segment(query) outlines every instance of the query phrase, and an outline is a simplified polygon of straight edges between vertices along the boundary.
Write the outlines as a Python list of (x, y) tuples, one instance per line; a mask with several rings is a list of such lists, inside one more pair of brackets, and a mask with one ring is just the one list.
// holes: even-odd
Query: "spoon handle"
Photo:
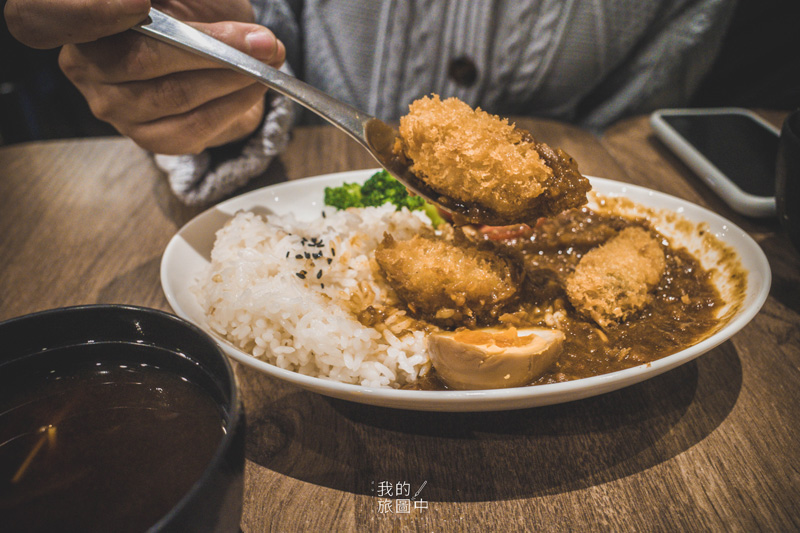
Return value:
[(131, 29), (213, 60), (251, 77), (295, 101), (322, 117), (348, 134), (365, 147), (368, 147), (364, 129), (366, 124), (372, 117), (345, 103), (338, 100), (315, 88), (297, 79), (263, 63), (240, 51), (156, 9), (151, 8), (149, 19)]

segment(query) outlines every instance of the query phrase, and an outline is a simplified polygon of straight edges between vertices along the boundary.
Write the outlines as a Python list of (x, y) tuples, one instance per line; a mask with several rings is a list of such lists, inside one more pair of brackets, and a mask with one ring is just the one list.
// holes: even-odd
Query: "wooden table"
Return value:
[[(617, 124), (600, 140), (576, 128), (548, 121), (522, 121), (536, 136), (573, 154), (586, 174), (641, 184), (708, 206), (747, 230), (765, 250), (774, 273), (770, 297), (757, 317), (734, 338), (691, 363), (649, 381), (607, 395), (563, 405), (510, 412), (471, 414), (421, 413), (375, 408), (328, 399), (240, 367), (237, 371), (247, 404), (248, 427), (244, 531), (505, 530), (697, 530), (784, 531), (800, 529), (800, 257), (774, 221), (748, 220), (733, 213), (655, 140), (644, 116)], [(148, 156), (127, 139), (106, 138), (29, 144), (0, 148), (0, 319), (60, 306), (102, 302), (129, 303), (169, 310), (159, 284), (159, 260), (167, 241), (200, 209), (183, 207), (174, 199)], [(331, 127), (298, 128), (287, 152), (254, 186), (328, 172), (374, 167), (372, 160), (354, 143)], [(424, 484), (418, 498), (428, 506), (405, 513), (388, 512), (380, 492), (399, 485), (413, 494)]]

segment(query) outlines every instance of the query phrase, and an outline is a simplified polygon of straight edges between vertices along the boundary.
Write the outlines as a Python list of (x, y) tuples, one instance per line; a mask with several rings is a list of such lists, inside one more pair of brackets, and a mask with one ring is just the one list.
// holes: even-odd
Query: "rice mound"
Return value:
[(239, 212), (217, 233), (209, 267), (198, 278), (192, 289), (206, 315), (209, 327), (243, 351), (279, 367), (311, 376), (364, 386), (397, 388), (416, 379), (430, 367), (424, 332), (397, 327), (368, 327), (361, 324), (353, 310), (368, 304), (390, 303), (397, 298), (383, 279), (375, 275), (373, 253), (386, 231), (400, 239), (409, 238), (430, 224), (421, 212), (397, 211), (390, 205), (343, 211), (325, 210), (324, 216), (311, 221), (299, 221), (293, 214), (260, 216), (250, 212)]

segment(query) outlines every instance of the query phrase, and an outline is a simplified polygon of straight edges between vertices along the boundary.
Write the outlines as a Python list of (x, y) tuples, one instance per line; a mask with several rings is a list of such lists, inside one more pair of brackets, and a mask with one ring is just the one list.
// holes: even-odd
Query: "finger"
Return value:
[(150, 0), (8, 0), (5, 6), (4, 13), (10, 33), (21, 42), (34, 48), (53, 48), (64, 44), (88, 42), (126, 30), (147, 17), (150, 7)]
[(262, 96), (249, 110), (237, 116), (233, 123), (208, 141), (207, 147), (214, 147), (219, 146), (244, 138), (250, 134), (261, 124), (265, 111), (265, 100)]
[(255, 129), (261, 117), (252, 112), (253, 108), (263, 104), (266, 88), (261, 85), (251, 85), (243, 89), (225, 97), (210, 101), (201, 106), (183, 114), (169, 116), (149, 123), (124, 125), (118, 128), (122, 134), (130, 137), (145, 149), (162, 154), (175, 154), (198, 153), (215, 143), (222, 144), (242, 137)]
[(94, 116), (111, 124), (121, 122), (138, 123), (149, 122), (169, 116), (183, 114), (212, 101), (237, 92), (258, 82), (230, 70), (220, 69), (208, 70), (204, 69), (174, 73), (151, 80), (129, 82), (121, 84), (94, 86), (87, 88), (87, 98)]
[[(59, 64), (69, 79), (77, 84), (83, 81), (109, 83), (148, 80), (178, 72), (202, 69), (221, 68), (219, 63), (145, 36), (127, 32), (90, 43), (65, 47), (60, 54)], [(270, 30), (258, 25), (232, 22), (221, 22), (210, 24), (192, 24), (200, 29), (231, 46), (277, 68), (282, 64), (285, 58), (285, 49)]]

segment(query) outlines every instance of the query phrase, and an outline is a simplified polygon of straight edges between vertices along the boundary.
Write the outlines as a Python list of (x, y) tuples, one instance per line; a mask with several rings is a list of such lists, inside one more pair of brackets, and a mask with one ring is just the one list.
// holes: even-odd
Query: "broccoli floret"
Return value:
[(435, 207), (427, 202), (422, 197), (410, 195), (406, 188), (386, 171), (382, 170), (374, 174), (361, 186), (354, 183), (346, 183), (339, 187), (325, 187), (325, 204), (340, 209), (351, 207), (381, 206), (388, 202), (396, 206), (397, 211), (406, 206), (410, 210), (423, 210), (430, 219), (435, 228), (444, 221)]
[(387, 171), (383, 170), (376, 173), (367, 180), (362, 187), (362, 195), (365, 206), (380, 206), (388, 202), (400, 208), (403, 204), (404, 199), (408, 194), (406, 188), (391, 176)]
[(388, 202), (396, 206), (398, 210), (405, 206), (410, 210), (421, 209), (425, 203), (424, 199), (416, 196), (410, 195), (407, 189), (398, 181), (384, 170), (376, 173), (363, 184), (362, 191), (362, 195), (364, 199), (364, 204), (368, 206), (380, 206)]
[(324, 200), (325, 204), (341, 210), (351, 207), (364, 207), (362, 196), (362, 187), (356, 183), (345, 183), (339, 187), (325, 187)]
[(426, 205), (430, 205), (421, 197), (412, 195), (407, 193), (399, 207), (405, 206), (410, 210), (414, 210), (423, 209)]
[(436, 228), (447, 221), (443, 218), (436, 207), (424, 200), (424, 204), (421, 208), (430, 220), (433, 227)]
[(435, 206), (425, 201), (423, 197), (411, 195), (403, 185), (384, 170), (377, 173), (365, 182), (362, 188), (362, 195), (364, 199), (364, 204), (370, 206), (380, 206), (389, 201), (399, 209), (406, 206), (410, 211), (423, 210), (430, 219), (435, 228), (444, 221)]

